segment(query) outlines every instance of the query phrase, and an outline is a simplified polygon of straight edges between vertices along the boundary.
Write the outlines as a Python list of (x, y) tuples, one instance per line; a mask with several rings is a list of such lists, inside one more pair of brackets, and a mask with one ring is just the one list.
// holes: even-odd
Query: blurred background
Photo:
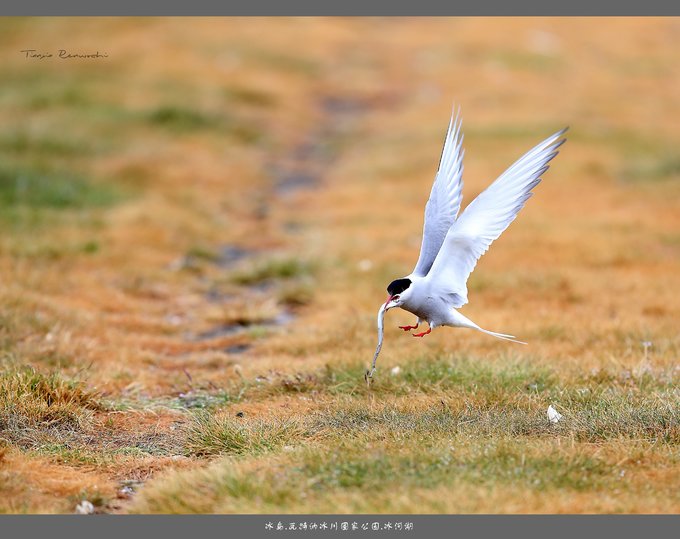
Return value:
[[(389, 312), (380, 368), (385, 372), (417, 356), (452, 351), (496, 358), (515, 353), (536, 363), (583, 372), (604, 368), (632, 369), (649, 360), (645, 368), (669, 369), (677, 362), (680, 276), (680, 71), (678, 18), (3, 18), (0, 25), (0, 337), (6, 373), (31, 368), (86, 379), (85, 384), (118, 404), (168, 402), (181, 409), (214, 405), (218, 388), (235, 380), (269, 377), (298, 390), (308, 372), (329, 363), (352, 366), (359, 380), (375, 346), (375, 315), (389, 282), (410, 272), (418, 256), (424, 210), (453, 104), (461, 106), (466, 147), (463, 208), (518, 157), (556, 130), (569, 125), (568, 140), (527, 207), (479, 264), (469, 283), (471, 303), (462, 312), (485, 328), (516, 335), (532, 345), (521, 351), (480, 335), (442, 329), (420, 342), (395, 328), (411, 320), (410, 314)], [(168, 411), (161, 428), (180, 421)], [(38, 447), (38, 443), (12, 440), (19, 447)]]

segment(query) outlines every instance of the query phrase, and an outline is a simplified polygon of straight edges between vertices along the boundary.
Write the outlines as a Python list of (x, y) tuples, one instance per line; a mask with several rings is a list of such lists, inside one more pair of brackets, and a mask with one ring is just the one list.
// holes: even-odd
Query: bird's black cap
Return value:
[(406, 278), (402, 278), (393, 281), (388, 285), (387, 290), (391, 296), (396, 295), (401, 293), (408, 288), (409, 288), (412, 283), (410, 279)]

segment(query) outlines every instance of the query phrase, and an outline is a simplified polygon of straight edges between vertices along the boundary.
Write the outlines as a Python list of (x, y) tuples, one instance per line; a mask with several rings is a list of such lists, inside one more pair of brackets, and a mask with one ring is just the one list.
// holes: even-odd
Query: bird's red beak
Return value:
[(395, 296), (393, 295), (389, 295), (385, 303), (385, 307), (392, 301)]

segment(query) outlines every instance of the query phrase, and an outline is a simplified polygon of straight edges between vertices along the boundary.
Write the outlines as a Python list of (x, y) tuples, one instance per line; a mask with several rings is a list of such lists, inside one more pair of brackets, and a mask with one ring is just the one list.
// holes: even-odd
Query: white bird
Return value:
[(562, 136), (568, 128), (562, 129), (541, 142), (519, 159), (468, 205), (461, 215), (457, 217), (462, 199), (463, 156), (460, 111), (451, 117), (439, 166), (425, 210), (422, 245), (419, 258), (412, 274), (392, 281), (387, 288), (389, 296), (379, 312), (379, 345), (373, 360), (372, 376), (382, 340), (382, 317), (388, 309), (399, 307), (417, 316), (416, 325), (400, 326), (405, 332), (417, 328), (425, 320), (430, 327), (425, 332), (412, 334), (416, 337), (423, 337), (439, 326), (471, 328), (498, 338), (524, 344), (511, 335), (489, 331), (482, 328), (456, 310), (468, 302), (467, 280), (480, 258), (516, 217), (549, 167), (548, 163), (558, 154), (557, 148), (566, 141)]

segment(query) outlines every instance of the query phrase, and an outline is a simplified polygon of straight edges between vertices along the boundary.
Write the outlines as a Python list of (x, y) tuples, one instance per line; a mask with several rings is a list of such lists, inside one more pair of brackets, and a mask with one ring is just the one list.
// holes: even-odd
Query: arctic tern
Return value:
[(425, 210), (422, 244), (419, 258), (414, 269), (409, 275), (392, 281), (387, 288), (389, 296), (378, 312), (378, 345), (373, 359), (372, 370), (366, 373), (368, 378), (373, 376), (378, 355), (382, 345), (384, 316), (387, 310), (397, 306), (417, 316), (416, 325), (398, 326), (405, 331), (414, 330), (424, 321), (430, 325), (426, 331), (412, 334), (416, 337), (423, 337), (439, 326), (470, 328), (504, 340), (525, 344), (511, 335), (490, 331), (482, 328), (456, 310), (468, 302), (467, 280), (480, 258), (516, 217), (549, 167), (548, 163), (559, 153), (557, 149), (567, 140), (562, 137), (568, 128), (562, 129), (540, 143), (520, 158), (468, 205), (461, 215), (457, 217), (462, 200), (463, 150), (462, 121), (459, 109), (456, 115), (452, 113), (438, 169)]

